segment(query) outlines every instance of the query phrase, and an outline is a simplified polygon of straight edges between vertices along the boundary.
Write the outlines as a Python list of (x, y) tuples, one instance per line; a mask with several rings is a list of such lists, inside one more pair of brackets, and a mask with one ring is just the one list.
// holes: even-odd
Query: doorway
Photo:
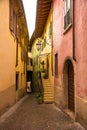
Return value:
[(75, 112), (75, 96), (74, 83), (74, 70), (72, 62), (69, 60), (68, 59), (65, 63), (63, 73), (64, 89), (64, 93), (67, 104), (68, 109), (73, 112)]
[(32, 74), (33, 76), (32, 71), (27, 71), (27, 82), (30, 82), (31, 91), (34, 92), (34, 89), (32, 79)]

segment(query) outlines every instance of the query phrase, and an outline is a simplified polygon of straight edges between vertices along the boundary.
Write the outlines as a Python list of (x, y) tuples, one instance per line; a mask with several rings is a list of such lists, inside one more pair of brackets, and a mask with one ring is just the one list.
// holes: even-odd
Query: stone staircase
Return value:
[(53, 103), (54, 99), (54, 91), (52, 85), (50, 83), (49, 79), (42, 79), (43, 86), (44, 90), (44, 102), (47, 103)]

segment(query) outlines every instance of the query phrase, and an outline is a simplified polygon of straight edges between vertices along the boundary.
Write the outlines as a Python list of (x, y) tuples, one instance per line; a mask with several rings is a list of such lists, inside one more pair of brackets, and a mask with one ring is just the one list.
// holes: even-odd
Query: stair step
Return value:
[(53, 97), (53, 94), (44, 94), (44, 97)]
[(47, 102), (53, 102), (55, 100), (53, 99), (48, 99), (43, 101), (46, 103)]
[(44, 87), (44, 90), (48, 90), (51, 91), (54, 90), (49, 87)]
[(43, 81), (49, 81), (49, 79), (43, 79)]
[(49, 84), (49, 82), (42, 82), (45, 84)]
[(49, 81), (42, 81), (45, 83), (49, 83)]
[(51, 99), (49, 100), (53, 99), (52, 100), (54, 99), (53, 96), (51, 97), (44, 97), (44, 101), (45, 100)]
[(52, 87), (49, 85), (42, 85), (45, 87)]
[(49, 100), (53, 99), (52, 100), (54, 99), (53, 96), (51, 97), (44, 97), (44, 101), (45, 100), (51, 99)]
[(47, 84), (43, 84), (43, 86), (47, 86), (51, 87), (51, 85)]
[(42, 79), (43, 86), (44, 90), (44, 102), (47, 103), (52, 103), (54, 100), (54, 96), (53, 89), (50, 83), (49, 79)]
[(44, 101), (54, 101), (54, 99), (44, 99)]
[(44, 88), (48, 88), (46, 87), (51, 88), (53, 87), (50, 86), (44, 86)]
[(52, 91), (53, 93), (53, 89), (49, 88), (44, 88), (44, 91), (50, 91), (51, 92)]
[(45, 91), (44, 94), (53, 94), (53, 92), (51, 90), (50, 92), (48, 91), (49, 92)]

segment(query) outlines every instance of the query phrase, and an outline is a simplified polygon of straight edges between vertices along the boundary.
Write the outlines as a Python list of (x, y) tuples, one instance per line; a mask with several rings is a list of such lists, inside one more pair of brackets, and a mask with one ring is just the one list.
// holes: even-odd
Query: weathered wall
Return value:
[[(87, 14), (87, 1), (79, 0), (78, 1), (74, 1), (75, 9), (74, 8), (75, 14), (75, 49), (76, 61), (74, 65), (75, 81), (75, 112), (76, 120), (78, 121), (87, 128), (87, 90), (87, 52)], [(62, 76), (64, 62), (67, 56), (71, 57), (71, 59), (73, 62), (72, 57), (73, 54), (72, 49), (72, 25), (71, 27), (67, 32), (63, 33), (64, 32), (63, 28), (64, 24), (63, 25), (64, 17), (64, 1), (56, 0), (54, 0), (53, 20), (53, 36), (54, 50), (54, 54), (58, 53), (58, 78), (55, 78), (54, 85), (55, 83), (55, 100), (56, 104), (60, 105), (61, 108), (61, 104), (64, 104), (63, 99), (63, 85), (62, 87), (63, 79), (63, 74)]]
[[(75, 33), (76, 37), (75, 35), (76, 43), (76, 51), (77, 67), (77, 95), (84, 98), (87, 98), (87, 68), (86, 70), (87, 66), (87, 1), (78, 0), (80, 1), (77, 2), (76, 0), (75, 7)], [(78, 8), (77, 6), (78, 4)], [(78, 20), (79, 18), (79, 22)]]
[(15, 102), (15, 94), (14, 90), (15, 84), (15, 63), (16, 49), (16, 45), (15, 40), (11, 34), (9, 28), (9, 0), (2, 0), (4, 1), (0, 1), (0, 21), (1, 19), (0, 26), (0, 109), (7, 105), (12, 104)]
[[(62, 76), (65, 59), (69, 56), (70, 57), (72, 57), (72, 26), (71, 29), (70, 27), (68, 31), (64, 33), (64, 1), (56, 0), (54, 0), (53, 16), (53, 41), (54, 53), (54, 57), (57, 52), (58, 54), (58, 77), (57, 79), (54, 75), (54, 77), (55, 91), (59, 91), (60, 92), (59, 96), (60, 95), (59, 97), (61, 97), (61, 91), (60, 91), (62, 88)], [(58, 93), (55, 93), (55, 96), (56, 102), (59, 98), (57, 96)], [(60, 90), (57, 90), (58, 89)]]
[[(15, 84), (15, 80), (14, 75), (15, 77), (14, 73), (15, 75), (15, 57), (16, 53), (15, 49), (16, 44), (14, 40), (15, 40), (11, 34), (9, 28), (9, 0), (3, 0), (5, 1), (0, 1), (0, 17), (1, 21), (0, 26), (0, 91), (1, 91)], [(4, 11), (2, 10), (5, 9)], [(3, 16), (2, 14), (3, 11)]]
[(87, 66), (87, 1), (79, 0), (75, 2), (75, 34), (76, 50), (76, 61), (77, 59), (76, 66), (76, 116), (77, 120), (81, 122), (86, 128), (87, 130), (87, 68), (86, 70)]

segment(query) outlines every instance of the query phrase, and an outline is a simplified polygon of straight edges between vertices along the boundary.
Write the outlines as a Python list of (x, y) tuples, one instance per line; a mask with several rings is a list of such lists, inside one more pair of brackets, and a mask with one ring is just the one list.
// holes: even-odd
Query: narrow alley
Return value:
[(67, 115), (58, 108), (53, 104), (39, 104), (37, 103), (35, 95), (29, 94), (31, 95), (28, 95), (23, 98), (15, 105), (6, 113), (1, 117), (0, 118), (0, 130), (85, 130), (79, 123), (75, 122)]
[[(87, 130), (87, 0), (25, 0), (0, 0), (0, 130)], [(32, 21), (33, 16), (35, 16), (33, 22)]]

